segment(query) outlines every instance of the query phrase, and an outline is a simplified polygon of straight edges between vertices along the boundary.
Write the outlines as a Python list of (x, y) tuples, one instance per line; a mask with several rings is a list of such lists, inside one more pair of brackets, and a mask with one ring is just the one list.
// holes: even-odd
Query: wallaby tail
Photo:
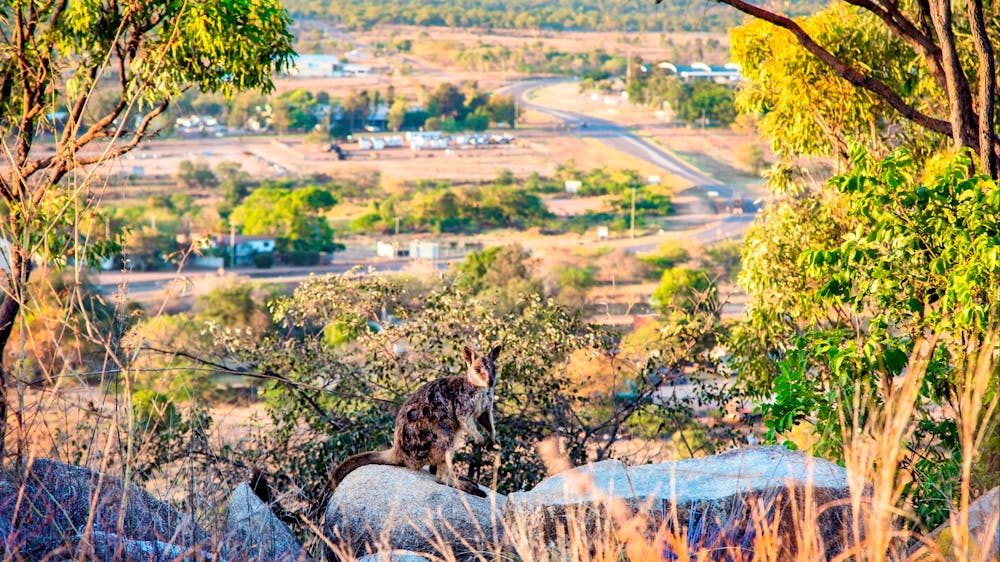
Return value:
[(312, 505), (312, 516), (317, 517), (323, 514), (334, 491), (348, 474), (363, 466), (372, 464), (402, 466), (403, 463), (395, 459), (392, 449), (387, 450), (367, 452), (349, 456), (336, 467), (319, 497), (317, 502)]
[(367, 452), (350, 456), (338, 465), (331, 475), (327, 488), (332, 493), (348, 474), (363, 466), (372, 464), (401, 466), (403, 464), (395, 459), (391, 449), (386, 450)]

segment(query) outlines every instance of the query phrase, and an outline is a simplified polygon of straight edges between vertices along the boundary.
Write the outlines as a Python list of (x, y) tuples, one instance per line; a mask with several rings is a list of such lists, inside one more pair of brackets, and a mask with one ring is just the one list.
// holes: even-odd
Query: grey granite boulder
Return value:
[(47, 459), (36, 459), (21, 481), (16, 474), (0, 473), (0, 530), (5, 534), (0, 540), (7, 554), (30, 560), (58, 557), (60, 552), (72, 557), (78, 548), (80, 539), (94, 533), (112, 534), (125, 540), (174, 545), (189, 548), (209, 543), (209, 535), (186, 517), (137, 486), (124, 486), (121, 480), (86, 469)]
[(390, 550), (392, 551), (379, 552), (375, 554), (365, 556), (357, 559), (355, 562), (430, 562), (430, 559), (415, 552), (403, 550)]
[[(778, 446), (740, 449), (709, 457), (626, 468), (620, 461), (604, 461), (559, 473), (544, 480), (531, 491), (511, 494), (506, 505), (505, 522), (521, 536), (538, 536), (552, 541), (567, 524), (567, 518), (585, 519), (587, 526), (606, 516), (610, 508), (623, 505), (633, 511), (641, 509), (649, 512), (652, 522), (672, 521), (676, 509), (678, 527), (687, 526), (689, 543), (706, 549), (735, 544), (749, 544), (755, 532), (752, 511), (755, 504), (765, 507), (769, 516), (776, 519), (785, 551), (778, 559), (788, 559), (797, 550), (790, 498), (801, 506), (806, 487), (811, 485), (816, 504), (820, 506), (849, 496), (846, 470), (835, 464)], [(842, 550), (849, 527), (847, 508), (833, 508), (822, 512), (817, 526), (821, 531), (827, 556), (831, 556)]]
[[(1000, 560), (1000, 487), (995, 487), (978, 498), (969, 505), (968, 514), (968, 530), (972, 552), (972, 559)], [(928, 538), (942, 552), (951, 554), (953, 547), (954, 536), (952, 527), (950, 522), (946, 521), (931, 533)], [(928, 546), (922, 543), (914, 546), (910, 555), (914, 559), (930, 558), (932, 553)]]
[(328, 558), (337, 559), (337, 553), (358, 557), (385, 550), (400, 549), (442, 558), (462, 560), (475, 559), (477, 553), (495, 551), (502, 542), (502, 508), (507, 498), (489, 491), (487, 498), (472, 496), (454, 488), (440, 484), (427, 472), (389, 466), (369, 465), (350, 473), (335, 491), (326, 509), (324, 523), (324, 534), (337, 548), (327, 551)]
[(985, 493), (970, 504), (969, 511), (969, 531), (976, 545), (983, 546), (992, 543), (992, 555), (1000, 559), (1000, 485)]
[(214, 560), (218, 562), (226, 562), (210, 553), (203, 550), (155, 541), (142, 541), (130, 540), (114, 534), (96, 531), (85, 537), (79, 537), (80, 542), (89, 544), (92, 548), (91, 552), (96, 559), (102, 561), (120, 561), (171, 562), (179, 560)]
[(288, 527), (274, 515), (270, 508), (255, 495), (247, 483), (242, 483), (233, 493), (229, 501), (226, 522), (226, 542), (228, 555), (231, 559), (288, 562), (308, 559), (296, 537)]

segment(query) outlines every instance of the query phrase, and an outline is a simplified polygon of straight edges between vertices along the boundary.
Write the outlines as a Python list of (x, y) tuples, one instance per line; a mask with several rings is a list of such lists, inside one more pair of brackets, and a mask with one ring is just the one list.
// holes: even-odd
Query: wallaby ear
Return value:
[(463, 346), (463, 355), (466, 362), (471, 365), (475, 361), (476, 357), (476, 353), (474, 349), (467, 345)]
[(499, 355), (502, 349), (502, 345), (497, 345), (490, 351), (489, 355), (490, 361), (495, 362)]

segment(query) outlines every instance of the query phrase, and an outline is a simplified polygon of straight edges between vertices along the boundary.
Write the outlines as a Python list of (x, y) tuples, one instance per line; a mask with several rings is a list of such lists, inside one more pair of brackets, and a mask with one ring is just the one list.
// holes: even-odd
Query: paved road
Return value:
[(533, 80), (518, 82), (506, 88), (506, 92), (514, 95), (521, 107), (547, 114), (561, 120), (566, 124), (573, 127), (573, 134), (597, 139), (609, 147), (659, 167), (669, 173), (685, 179), (704, 191), (717, 191), (720, 197), (730, 198), (734, 191), (728, 186), (703, 174), (672, 155), (629, 131), (628, 129), (613, 122), (567, 111), (552, 108), (533, 102), (529, 95), (532, 90), (566, 81), (564, 78), (556, 80)]
[[(731, 200), (735, 193), (731, 187), (706, 175), (667, 152), (633, 133), (627, 128), (610, 121), (541, 105), (533, 101), (530, 95), (533, 90), (567, 81), (566, 79), (528, 80), (514, 83), (505, 89), (506, 93), (514, 95), (521, 107), (550, 115), (562, 121), (569, 126), (575, 135), (596, 139), (611, 148), (654, 165), (669, 173), (691, 182), (699, 197), (707, 198), (710, 191), (724, 199)], [(698, 214), (704, 221), (705, 226), (691, 236), (704, 245), (735, 237), (741, 235), (753, 220), (755, 207), (748, 201), (744, 204), (748, 213), (734, 215), (728, 214)], [(629, 248), (637, 252), (653, 251), (660, 242), (635, 244)], [(689, 222), (696, 210), (680, 208), (675, 218)]]
[[(128, 293), (134, 297), (136, 294), (154, 292), (173, 287), (180, 289), (187, 285), (195, 285), (200, 281), (226, 274), (234, 274), (275, 283), (299, 283), (311, 275), (324, 275), (328, 273), (343, 273), (359, 265), (369, 267), (375, 272), (398, 272), (412, 266), (412, 261), (408, 259), (389, 260), (372, 258), (368, 260), (344, 261), (325, 266), (279, 267), (268, 269), (243, 268), (219, 270), (199, 269), (186, 269), (180, 273), (175, 270), (168, 270), (151, 272), (133, 271), (107, 271), (98, 273), (92, 276), (91, 280), (106, 293), (111, 293), (124, 284)], [(439, 269), (446, 269), (453, 260), (443, 259), (434, 262)]]

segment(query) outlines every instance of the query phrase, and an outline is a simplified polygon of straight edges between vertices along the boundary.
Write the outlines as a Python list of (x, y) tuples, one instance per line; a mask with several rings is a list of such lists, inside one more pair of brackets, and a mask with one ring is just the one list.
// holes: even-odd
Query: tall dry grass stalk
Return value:
[[(969, 533), (970, 498), (973, 462), (982, 449), (983, 441), (987, 436), (988, 424), (997, 409), (1000, 391), (994, 387), (992, 399), (986, 400), (991, 384), (995, 384), (1000, 363), (997, 356), (1000, 351), (1000, 326), (993, 328), (981, 341), (971, 340), (968, 347), (967, 362), (955, 371), (959, 377), (956, 402), (958, 406), (957, 419), (962, 452), (960, 501), (950, 514), (949, 523), (952, 539), (952, 555), (955, 560), (969, 560), (982, 561), (989, 560), (990, 552), (998, 545), (993, 545), (994, 533), (985, 532), (976, 545)], [(1000, 508), (994, 511), (994, 518), (1000, 517)], [(996, 528), (997, 521), (991, 521), (992, 528)]]
[[(819, 531), (820, 515), (847, 502), (851, 506), (846, 548), (833, 559), (839, 561), (925, 561), (988, 562), (997, 560), (991, 532), (974, 538), (969, 531), (972, 467), (988, 430), (988, 421), (997, 409), (998, 398), (995, 389), (990, 394), (990, 385), (996, 382), (1000, 339), (996, 328), (968, 349), (968, 363), (956, 366), (957, 416), (963, 455), (960, 498), (953, 507), (949, 523), (952, 540), (949, 548), (942, 548), (931, 539), (908, 530), (913, 519), (902, 496), (909, 477), (901, 468), (905, 461), (907, 436), (914, 428), (914, 412), (921, 386), (938, 339), (932, 336), (917, 345), (904, 374), (895, 381), (885, 404), (854, 404), (855, 417), (845, 424), (845, 465), (848, 471), (849, 500), (820, 504), (811, 486), (806, 486), (799, 500), (791, 487), (787, 494), (794, 525), (790, 533), (783, 529), (766, 502), (751, 500), (753, 535), (749, 544), (710, 544), (713, 537), (698, 536), (691, 521), (681, 521), (674, 505), (664, 515), (601, 491), (584, 475), (570, 483), (576, 493), (594, 498), (590, 503), (566, 509), (564, 523), (556, 527), (554, 537), (546, 541), (531, 532), (538, 529), (537, 523), (518, 516), (506, 521), (506, 535), (518, 559), (528, 562), (600, 562), (616, 560), (731, 560), (761, 562), (781, 561), (789, 540), (795, 541), (794, 561), (809, 562), (826, 559), (826, 549)], [(565, 470), (567, 462), (550, 442), (539, 451), (551, 472)], [(913, 544), (926, 546), (915, 551)]]

